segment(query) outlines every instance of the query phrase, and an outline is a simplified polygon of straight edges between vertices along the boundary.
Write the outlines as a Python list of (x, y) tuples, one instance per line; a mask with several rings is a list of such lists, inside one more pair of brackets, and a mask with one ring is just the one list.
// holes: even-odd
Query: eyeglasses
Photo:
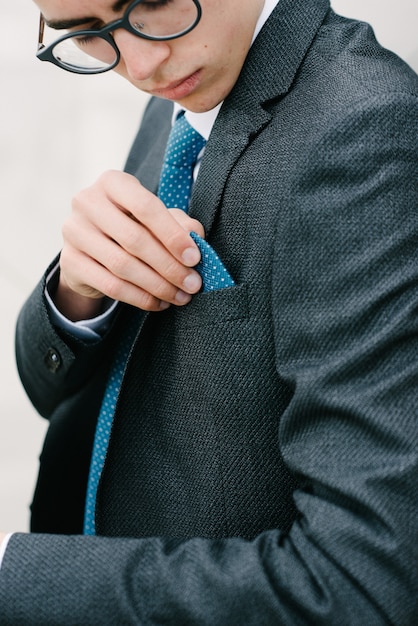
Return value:
[(178, 38), (190, 32), (198, 23), (201, 17), (201, 8), (199, 0), (136, 0), (130, 4), (123, 16), (119, 19), (99, 29), (79, 30), (69, 30), (62, 36), (48, 45), (44, 43), (46, 30), (51, 31), (47, 26), (41, 13), (39, 32), (37, 58), (43, 61), (48, 61), (68, 71), (80, 74), (95, 74), (109, 71), (119, 63), (121, 55), (113, 37), (113, 31), (122, 28), (141, 38), (153, 41), (164, 41)]

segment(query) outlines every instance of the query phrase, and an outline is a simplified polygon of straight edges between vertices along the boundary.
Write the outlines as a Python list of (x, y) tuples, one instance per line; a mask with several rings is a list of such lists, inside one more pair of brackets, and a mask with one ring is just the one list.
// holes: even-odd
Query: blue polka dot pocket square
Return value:
[(190, 235), (197, 245), (201, 253), (201, 260), (195, 268), (199, 272), (203, 282), (201, 292), (208, 292), (234, 286), (235, 282), (231, 276), (223, 263), (213, 248), (205, 240), (195, 233), (191, 231)]

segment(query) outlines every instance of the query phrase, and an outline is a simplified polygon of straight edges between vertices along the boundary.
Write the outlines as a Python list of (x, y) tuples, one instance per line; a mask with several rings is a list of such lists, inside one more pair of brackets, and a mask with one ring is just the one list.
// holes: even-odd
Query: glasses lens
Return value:
[(157, 39), (161, 39), (178, 36), (188, 31), (197, 23), (199, 15), (197, 7), (193, 0), (144, 0), (133, 7), (129, 14), (129, 21), (132, 27), (142, 35)]
[(96, 73), (101, 72), (115, 65), (117, 58), (117, 53), (111, 44), (103, 38), (89, 34), (85, 35), (81, 34), (77, 34), (62, 41), (56, 44), (53, 49), (54, 58), (65, 68), (80, 71)]

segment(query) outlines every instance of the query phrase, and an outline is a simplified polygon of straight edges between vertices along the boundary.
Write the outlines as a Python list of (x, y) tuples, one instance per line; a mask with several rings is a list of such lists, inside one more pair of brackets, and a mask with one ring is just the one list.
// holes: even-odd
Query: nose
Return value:
[(120, 52), (122, 61), (130, 78), (136, 81), (144, 81), (152, 77), (161, 64), (170, 56), (170, 48), (167, 41), (152, 41), (143, 39), (122, 29), (118, 29), (113, 34), (114, 39)]

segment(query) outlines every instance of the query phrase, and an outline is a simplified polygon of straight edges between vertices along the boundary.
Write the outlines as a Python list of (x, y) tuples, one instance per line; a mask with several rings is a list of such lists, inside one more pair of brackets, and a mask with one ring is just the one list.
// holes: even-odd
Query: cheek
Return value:
[(118, 74), (129, 81), (130, 82), (131, 82), (128, 75), (128, 74), (124, 63), (122, 59), (119, 63), (112, 71)]
[(209, 50), (208, 55), (209, 63), (211, 59), (216, 59), (217, 65), (225, 68), (232, 73), (236, 73), (240, 71), (251, 44), (251, 40), (252, 34), (245, 31), (239, 24), (230, 21), (223, 28), (219, 28), (215, 31), (216, 35), (211, 41), (210, 45), (206, 46)]

